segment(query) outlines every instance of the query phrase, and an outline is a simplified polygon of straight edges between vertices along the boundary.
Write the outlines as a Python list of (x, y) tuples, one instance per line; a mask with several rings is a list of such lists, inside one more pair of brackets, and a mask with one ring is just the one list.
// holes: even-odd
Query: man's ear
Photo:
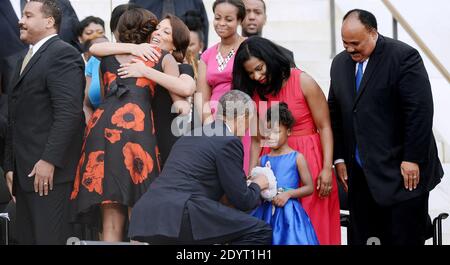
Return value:
[(46, 28), (50, 29), (51, 28), (56, 28), (55, 25), (55, 19), (52, 17), (48, 17), (47, 19), (47, 23)]
[(375, 40), (376, 39), (378, 34), (377, 30), (373, 29), (372, 29), (370, 33), (371, 37)]

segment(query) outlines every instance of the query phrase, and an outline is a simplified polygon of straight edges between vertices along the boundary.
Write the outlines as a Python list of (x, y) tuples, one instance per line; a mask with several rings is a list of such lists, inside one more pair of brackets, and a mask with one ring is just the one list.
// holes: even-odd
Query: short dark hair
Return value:
[(86, 40), (86, 41), (83, 46), (83, 50), (84, 52), (89, 51), (89, 49), (93, 44), (98, 43), (98, 41), (102, 39), (108, 41), (110, 40), (105, 36), (103, 34), (102, 36), (94, 37), (96, 38)]
[[(265, 96), (269, 94), (276, 95), (281, 90), (283, 81), (290, 77), (291, 65), (291, 60), (283, 52), (278, 45), (267, 39), (257, 36), (252, 36), (245, 40), (240, 46), (236, 53), (233, 68), (233, 89), (237, 89), (245, 92), (253, 97), (255, 90), (262, 100), (266, 100)], [(244, 63), (250, 59), (252, 56), (262, 61), (266, 64), (266, 76), (267, 84), (262, 84), (250, 78), (244, 67)]]
[(59, 4), (58, 1), (54, 0), (30, 0), (30, 2), (37, 2), (42, 3), (41, 11), (45, 16), (49, 17), (53, 17), (54, 21), (55, 21), (54, 26), (58, 33), (61, 24), (62, 16), (62, 12)]
[(292, 112), (291, 112), (288, 107), (288, 103), (282, 102), (278, 103), (280, 104), (274, 105), (267, 110), (266, 116), (266, 120), (268, 123), (272, 121), (272, 114), (273, 111), (275, 106), (279, 107), (278, 108), (279, 114), (279, 120), (277, 121), (273, 121), (274, 122), (278, 122), (282, 125), (288, 127), (286, 128), (291, 129), (295, 123), (295, 119), (293, 116)]
[(77, 29), (77, 36), (81, 36), (83, 33), (84, 29), (90, 25), (92, 23), (96, 24), (101, 25), (104, 30), (104, 22), (101, 18), (92, 16), (88, 16), (81, 21), (80, 22)]
[(377, 21), (375, 16), (370, 12), (365, 10), (359, 9), (355, 9), (348, 11), (345, 15), (342, 21), (345, 21), (347, 17), (348, 17), (353, 14), (356, 13), (358, 18), (363, 25), (370, 31), (373, 30), (377, 31)]
[(246, 11), (245, 6), (242, 0), (217, 0), (215, 1), (214, 1), (212, 9), (213, 9), (213, 12), (215, 12), (216, 6), (223, 3), (228, 3), (234, 6), (238, 9), (237, 18), (237, 19), (243, 21), (246, 15)]
[(158, 21), (155, 15), (151, 12), (145, 9), (141, 8), (133, 8), (135, 9), (128, 10), (120, 16), (117, 27), (120, 42), (138, 44), (148, 42), (149, 38), (152, 33), (156, 28)]
[(201, 15), (197, 10), (189, 10), (184, 13), (181, 18), (191, 32), (195, 32), (198, 36), (201, 43), (203, 43), (204, 39), (203, 26), (203, 22), (204, 18)]
[(110, 25), (111, 32), (113, 32), (117, 29), (117, 25), (120, 18), (123, 13), (128, 10), (129, 10), (140, 7), (139, 6), (139, 5), (131, 3), (127, 3), (129, 4), (124, 4), (116, 6), (113, 10), (111, 14)]
[(163, 19), (168, 19), (171, 25), (172, 29), (172, 37), (173, 45), (175, 49), (172, 53), (177, 62), (182, 63), (186, 54), (186, 51), (189, 45), (190, 41), (190, 32), (188, 28), (182, 20), (176, 16), (169, 14)]

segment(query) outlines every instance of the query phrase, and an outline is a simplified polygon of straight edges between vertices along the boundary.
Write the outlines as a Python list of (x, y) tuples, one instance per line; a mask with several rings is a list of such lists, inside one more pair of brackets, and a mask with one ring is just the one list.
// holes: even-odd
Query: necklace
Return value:
[(237, 39), (232, 45), (232, 49), (230, 50), (225, 58), (223, 58), (222, 54), (220, 51), (222, 44), (223, 43), (220, 43), (217, 49), (216, 61), (217, 61), (218, 66), (217, 68), (219, 72), (222, 72), (226, 68), (228, 63), (231, 59), (235, 53), (236, 49), (237, 49), (242, 41), (241, 42), (242, 37), (238, 35), (237, 38)]
[(216, 60), (218, 65), (218, 71), (221, 72), (225, 69), (228, 63), (233, 56), (235, 52), (234, 48), (232, 49), (231, 49), (225, 58), (223, 58), (220, 52), (220, 50), (219, 48), (216, 56)]

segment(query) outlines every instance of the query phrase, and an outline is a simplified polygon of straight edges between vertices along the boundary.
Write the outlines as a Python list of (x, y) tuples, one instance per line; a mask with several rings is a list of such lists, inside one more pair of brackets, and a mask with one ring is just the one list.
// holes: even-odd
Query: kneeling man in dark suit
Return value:
[[(158, 179), (154, 181), (145, 195), (137, 202), (132, 211), (129, 232), (130, 239), (158, 244), (271, 244), (272, 238), (272, 231), (269, 225), (244, 212), (254, 208), (260, 203), (260, 190), (269, 187), (265, 176), (258, 176), (248, 187), (243, 169), (243, 146), (241, 141), (236, 135), (238, 130), (247, 129), (251, 117), (255, 111), (252, 101), (248, 95), (237, 90), (233, 90), (223, 95), (219, 103), (223, 110), (218, 112), (216, 121), (201, 128), (194, 129), (193, 136), (183, 136), (174, 145), (163, 170)], [(227, 207), (219, 202), (224, 194), (236, 208)]]

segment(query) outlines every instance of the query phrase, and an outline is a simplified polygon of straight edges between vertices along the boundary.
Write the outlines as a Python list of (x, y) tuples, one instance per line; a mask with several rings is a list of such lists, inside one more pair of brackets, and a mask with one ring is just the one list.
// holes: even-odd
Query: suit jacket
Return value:
[[(173, 0), (174, 2), (175, 15), (180, 18), (184, 15), (186, 11), (193, 10), (197, 10), (203, 18), (203, 29), (202, 29), (204, 37), (204, 49), (208, 48), (208, 41), (209, 23), (207, 14), (202, 0)], [(156, 15), (160, 21), (162, 18), (163, 4), (163, 0), (130, 0), (129, 3), (134, 3), (150, 11)]]
[[(5, 143), (7, 128), (7, 115), (2, 114), (5, 113), (7, 114), (7, 110), (3, 112), (3, 109), (7, 108), (7, 95), (3, 94), (0, 94), (0, 205), (8, 203), (10, 200), (10, 194), (6, 184), (5, 178), (3, 176), (3, 170), (4, 153)], [(2, 209), (0, 209), (1, 213)]]
[[(187, 207), (194, 239), (199, 240), (217, 237), (241, 231), (255, 225), (259, 220), (243, 212), (254, 208), (260, 203), (260, 189), (258, 185), (253, 183), (247, 187), (243, 167), (243, 148), (240, 138), (231, 135), (222, 121), (217, 121), (204, 127), (204, 134), (200, 136), (182, 136), (174, 145), (163, 170), (161, 174), (134, 207), (131, 218), (129, 231), (130, 237), (161, 235), (177, 238), (179, 234), (184, 209)], [(230, 208), (218, 202), (224, 194), (237, 209)], [(202, 128), (194, 129), (194, 135), (202, 134)], [(210, 136), (216, 132), (217, 136)]]
[(68, 182), (74, 179), (77, 162), (80, 155), (84, 125), (83, 103), (85, 82), (84, 75), (84, 63), (75, 48), (74, 48), (56, 36), (51, 38), (40, 47), (35, 53), (19, 77), (19, 74), (24, 55), (19, 56), (14, 74), (15, 79), (13, 83), (8, 105), (9, 111), (5, 153), (5, 171), (14, 171), (14, 186), (18, 184), (25, 191), (33, 191), (33, 179), (27, 176), (31, 171), (35, 163), (41, 159), (55, 165), (54, 184)]
[(5, 143), (7, 128), (7, 112), (8, 114), (7, 105), (7, 95), (5, 94), (1, 94), (0, 92), (0, 167), (2, 167), (3, 169), (4, 153)]
[[(11, 61), (8, 57), (24, 50), (27, 48), (27, 45), (23, 43), (20, 39), (19, 34), (18, 18), (10, 2), (10, 1), (5, 0), (0, 2), (0, 36), (2, 36), (2, 41), (0, 41), (0, 93), (8, 93), (9, 76), (11, 75)], [(6, 117), (6, 113), (2, 113), (5, 117)]]
[[(362, 79), (359, 91), (355, 92), (355, 63), (347, 52), (343, 51), (334, 58), (331, 68), (331, 82), (329, 96), (329, 105), (334, 137), (334, 159), (344, 158), (348, 165), (350, 177), (353, 165), (356, 143), (358, 148), (363, 165), (362, 167), (370, 190), (376, 202), (381, 205), (390, 205), (419, 196), (433, 189), (440, 181), (443, 174), (443, 169), (437, 155), (436, 143), (432, 132), (433, 112), (433, 102), (430, 84), (427, 73), (420, 55), (417, 50), (402, 42), (379, 35), (375, 49), (371, 55)], [(420, 168), (420, 181), (417, 189), (413, 191), (406, 191), (400, 167), (402, 161), (418, 163)]]
[(19, 33), (18, 18), (9, 0), (0, 1), (0, 36), (2, 36), (3, 41), (0, 42), (0, 60), (10, 55), (14, 54), (23, 50), (27, 48), (27, 45), (22, 42), (19, 37)]
[(11, 200), (10, 193), (7, 187), (6, 182), (6, 178), (3, 177), (3, 171), (0, 167), (0, 212), (4, 212), (4, 208), (8, 203)]
[(62, 12), (62, 18), (60, 27), (60, 31), (58, 33), (59, 37), (66, 42), (74, 46), (80, 53), (82, 49), (78, 41), (77, 30), (79, 23), (78, 17), (69, 0), (59, 0), (59, 4)]

